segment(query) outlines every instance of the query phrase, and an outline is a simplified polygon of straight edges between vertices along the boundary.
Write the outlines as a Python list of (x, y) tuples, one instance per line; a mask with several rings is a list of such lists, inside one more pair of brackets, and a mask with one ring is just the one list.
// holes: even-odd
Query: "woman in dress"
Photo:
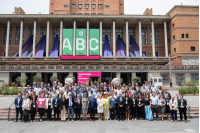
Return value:
[(103, 110), (104, 116), (104, 120), (107, 120), (107, 122), (110, 116), (109, 105), (109, 98), (107, 94), (103, 95), (106, 97), (103, 99)]
[(89, 102), (89, 101), (87, 97), (87, 94), (85, 93), (82, 99), (82, 109), (83, 117), (83, 121), (86, 120), (87, 122), (87, 117), (86, 119), (88, 110)]
[(170, 99), (168, 93), (166, 95), (166, 109), (167, 119), (170, 120), (170, 110), (169, 103)]
[(163, 95), (160, 95), (159, 105), (160, 109), (160, 113), (162, 114), (162, 120), (163, 122), (164, 115), (166, 112), (166, 101), (163, 97)]
[(40, 123), (42, 121), (42, 117), (43, 115), (46, 102), (46, 99), (44, 98), (44, 94), (41, 94), (41, 97), (37, 100), (37, 104), (39, 109), (40, 119)]
[(138, 119), (143, 119), (143, 111), (142, 113), (143, 109), (143, 101), (142, 96), (143, 95), (139, 94), (137, 100), (137, 107)]
[(102, 118), (103, 108), (103, 103), (104, 103), (101, 93), (98, 97), (97, 102), (97, 111), (99, 114), (99, 120), (100, 122)]
[(148, 94), (147, 94), (144, 101), (145, 105), (145, 117), (146, 115), (145, 119), (152, 120), (153, 120), (153, 117), (151, 107), (151, 100)]
[(136, 106), (137, 108), (136, 102), (136, 98), (134, 94), (133, 94), (130, 100), (131, 108), (132, 115), (132, 119), (133, 121), (135, 117), (135, 120), (137, 120), (136, 117)]
[(128, 120), (129, 122), (130, 110), (130, 101), (129, 94), (127, 93), (125, 93), (125, 107), (124, 105), (125, 109), (125, 113), (126, 121)]
[(52, 105), (53, 97), (52, 99), (50, 94), (49, 94), (47, 99), (46, 97), (45, 109), (46, 107), (47, 113), (47, 120), (50, 121), (51, 121), (52, 114), (53, 104)]
[(35, 122), (35, 116), (37, 108), (36, 99), (36, 98), (37, 97), (33, 96), (30, 102), (30, 107), (29, 105), (30, 108), (29, 109), (31, 112), (31, 122)]
[(30, 101), (27, 94), (26, 96), (25, 94), (25, 98), (23, 99), (22, 106), (23, 114), (24, 118), (24, 122), (28, 122), (28, 117), (29, 117), (28, 113), (29, 109)]

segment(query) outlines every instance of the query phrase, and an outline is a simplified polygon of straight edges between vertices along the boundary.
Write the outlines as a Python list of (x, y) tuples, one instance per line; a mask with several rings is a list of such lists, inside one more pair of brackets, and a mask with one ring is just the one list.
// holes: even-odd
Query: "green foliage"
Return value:
[(37, 74), (33, 76), (33, 81), (37, 83), (41, 82), (42, 80), (42, 76), (38, 74)]
[(55, 81), (57, 82), (58, 80), (57, 76), (52, 76), (51, 75), (50, 80), (52, 83)]
[(19, 76), (14, 80), (17, 80), (15, 81), (21, 85), (21, 86), (25, 86), (26, 82), (28, 78), (27, 76)]
[[(183, 79), (183, 82), (181, 86), (179, 88), (179, 93), (182, 94), (194, 94), (199, 93), (198, 83), (199, 84), (198, 82), (200, 81), (195, 81), (197, 82), (193, 81), (188, 82), (186, 83)], [(185, 86), (188, 85), (188, 87)]]
[(99, 76), (97, 81), (95, 80), (98, 86), (99, 85), (101, 84), (101, 76), (100, 78)]
[(123, 82), (123, 78), (120, 78), (121, 85)]
[(18, 93), (22, 93), (22, 90), (20, 89), (12, 88), (9, 88), (5, 89), (0, 89), (0, 94), (3, 95), (17, 95)]
[(131, 78), (134, 83), (138, 83), (141, 79), (142, 78), (135, 76), (137, 77), (133, 77)]

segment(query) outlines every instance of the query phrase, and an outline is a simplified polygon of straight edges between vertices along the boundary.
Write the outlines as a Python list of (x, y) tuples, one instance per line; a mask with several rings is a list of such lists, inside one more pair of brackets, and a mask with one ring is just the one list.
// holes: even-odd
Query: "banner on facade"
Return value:
[(76, 29), (76, 55), (86, 55), (86, 29)]
[(99, 29), (90, 29), (90, 33), (89, 31), (90, 36), (89, 39), (90, 39), (89, 54), (90, 55), (99, 55), (100, 51), (99, 53)]
[(101, 72), (78, 72), (78, 82), (82, 83), (83, 85), (84, 82), (88, 83), (89, 81), (89, 77), (101, 77)]
[(63, 54), (61, 55), (73, 55), (73, 29), (63, 29)]

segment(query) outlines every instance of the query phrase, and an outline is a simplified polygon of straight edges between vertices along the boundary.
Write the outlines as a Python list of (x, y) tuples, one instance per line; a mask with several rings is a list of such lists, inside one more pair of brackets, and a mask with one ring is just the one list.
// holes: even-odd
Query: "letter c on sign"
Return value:
[(96, 41), (97, 44), (98, 42), (99, 41), (95, 38), (91, 38), (90, 41), (90, 48), (92, 50), (97, 50), (98, 48), (98, 46), (97, 46), (94, 48), (93, 49), (91, 45), (92, 43), (91, 44), (92, 41)]

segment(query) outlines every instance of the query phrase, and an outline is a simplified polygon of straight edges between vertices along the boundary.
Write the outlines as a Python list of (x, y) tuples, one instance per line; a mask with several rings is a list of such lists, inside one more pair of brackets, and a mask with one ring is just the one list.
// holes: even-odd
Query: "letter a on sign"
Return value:
[(63, 29), (63, 55), (73, 55), (73, 29)]
[(76, 29), (76, 55), (86, 55), (86, 29)]

